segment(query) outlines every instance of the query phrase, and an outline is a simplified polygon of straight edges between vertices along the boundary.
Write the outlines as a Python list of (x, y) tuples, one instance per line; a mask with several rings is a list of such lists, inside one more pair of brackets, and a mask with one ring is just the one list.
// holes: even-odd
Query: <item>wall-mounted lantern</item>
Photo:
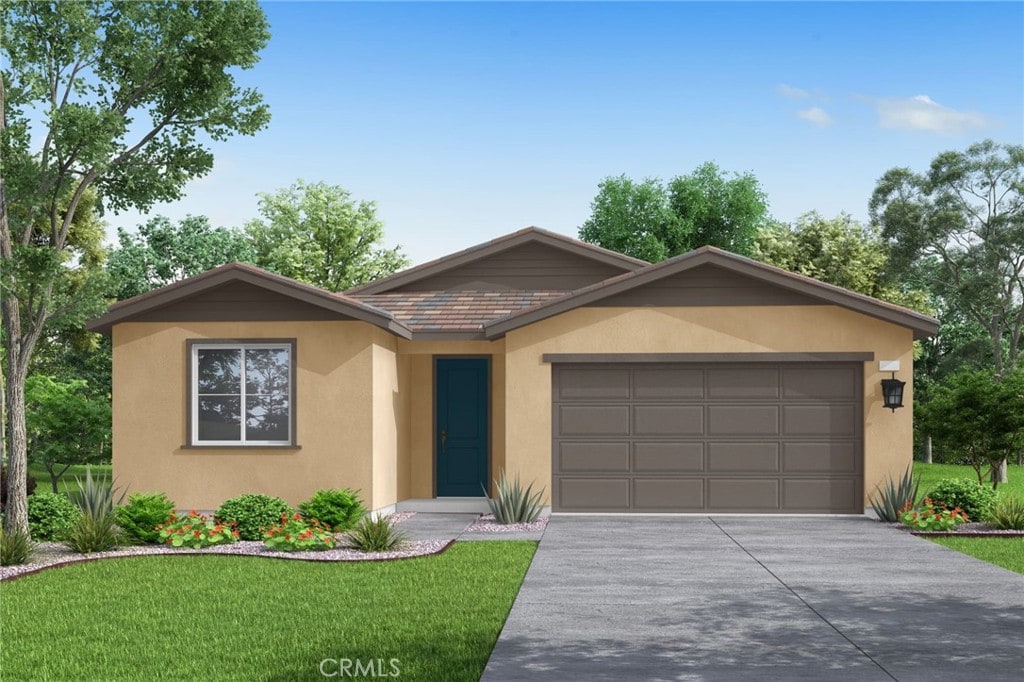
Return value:
[(892, 378), (881, 380), (884, 407), (891, 409), (894, 413), (897, 408), (903, 407), (903, 394), (906, 383), (895, 378), (895, 374), (900, 368), (900, 361), (880, 361), (879, 366), (880, 371), (888, 371), (892, 373)]

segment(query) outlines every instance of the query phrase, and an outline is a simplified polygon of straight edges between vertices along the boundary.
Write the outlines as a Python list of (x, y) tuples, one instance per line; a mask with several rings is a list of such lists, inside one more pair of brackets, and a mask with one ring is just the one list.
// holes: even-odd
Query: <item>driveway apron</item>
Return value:
[(552, 518), (483, 675), (483, 680), (765, 680), (1024, 680), (1024, 577), (862, 517), (626, 516), (556, 516)]

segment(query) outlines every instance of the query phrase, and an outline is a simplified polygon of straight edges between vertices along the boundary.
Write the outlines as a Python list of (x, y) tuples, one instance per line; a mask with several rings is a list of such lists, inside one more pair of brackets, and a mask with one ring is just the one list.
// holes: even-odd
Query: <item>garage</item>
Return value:
[(777, 361), (739, 362), (718, 361), (629, 363), (612, 361), (552, 364), (553, 420), (552, 502), (555, 512), (636, 512), (863, 513), (863, 362), (805, 362), (779, 355)]

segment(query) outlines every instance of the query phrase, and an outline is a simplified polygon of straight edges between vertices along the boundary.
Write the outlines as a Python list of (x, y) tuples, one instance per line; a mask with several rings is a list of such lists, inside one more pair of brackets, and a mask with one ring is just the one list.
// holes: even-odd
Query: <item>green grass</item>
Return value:
[(1020, 537), (1005, 538), (991, 537), (974, 538), (961, 536), (957, 537), (927, 537), (928, 540), (976, 558), (1008, 569), (1024, 575), (1024, 538)]
[[(76, 476), (80, 479), (84, 479), (86, 472), (86, 465), (72, 465), (58, 480), (58, 492), (66, 492), (77, 487)], [(30, 463), (28, 468), (29, 474), (37, 480), (37, 490), (53, 491), (49, 475), (45, 468), (39, 463)], [(93, 477), (102, 476), (110, 479), (112, 469), (111, 465), (91, 465)]]
[[(977, 481), (976, 474), (970, 466), (945, 464), (927, 464), (919, 462), (914, 462), (914, 472), (921, 477), (921, 486), (920, 491), (923, 496), (941, 480), (947, 478), (966, 478)], [(1011, 464), (1008, 467), (1008, 482), (999, 484), (997, 490), (1006, 495), (1014, 496), (1024, 501), (1024, 467)]]
[(147, 557), (98, 561), (51, 570), (0, 585), (0, 665), (4, 679), (73, 679), (144, 680), (158, 679), (273, 680), (322, 680), (318, 667), (324, 659), (398, 660), (402, 680), (478, 680), (534, 554), (535, 542), (458, 542), (441, 556), (393, 562), (336, 564), (218, 556)]

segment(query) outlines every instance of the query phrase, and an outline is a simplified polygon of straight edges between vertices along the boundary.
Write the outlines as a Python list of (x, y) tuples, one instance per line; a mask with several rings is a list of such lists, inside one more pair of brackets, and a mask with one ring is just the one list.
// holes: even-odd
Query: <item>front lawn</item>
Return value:
[(146, 557), (97, 561), (50, 570), (0, 585), (0, 665), (4, 679), (146, 679), (275, 680), (322, 679), (319, 667), (338, 678), (339, 665), (376, 665), (376, 676), (392, 671), (393, 658), (403, 680), (478, 680), (535, 552), (535, 542), (459, 542), (440, 556), (390, 562), (336, 564), (221, 556)]
[[(976, 481), (977, 477), (973, 469), (966, 465), (938, 464), (928, 464), (914, 461), (914, 473), (921, 478), (921, 495), (925, 494), (941, 480), (947, 478), (965, 478)], [(1024, 501), (1024, 466), (1008, 464), (1008, 482), (999, 484), (997, 490), (1006, 495), (1012, 495)]]
[(1024, 538), (1019, 537), (1013, 538), (983, 537), (979, 538), (963, 537), (941, 537), (927, 536), (928, 540), (968, 555), (1024, 575)]

